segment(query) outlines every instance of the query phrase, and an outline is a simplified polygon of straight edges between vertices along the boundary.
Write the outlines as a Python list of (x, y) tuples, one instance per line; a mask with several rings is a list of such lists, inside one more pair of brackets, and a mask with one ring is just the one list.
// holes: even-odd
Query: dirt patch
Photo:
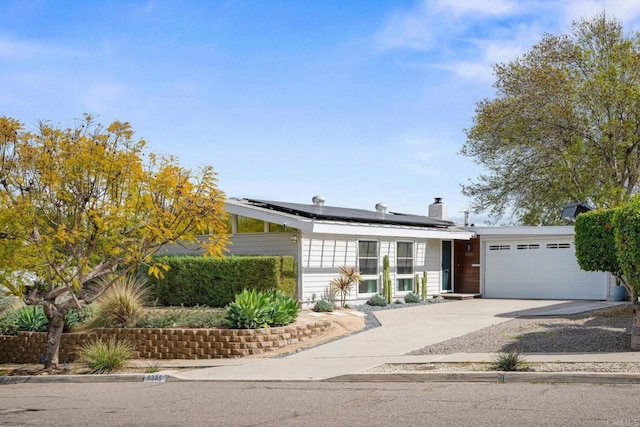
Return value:
[(360, 311), (348, 309), (346, 310), (337, 310), (332, 313), (317, 313), (310, 311), (303, 311), (294, 324), (303, 324), (320, 320), (325, 320), (330, 322), (331, 326), (323, 333), (305, 340), (282, 347), (261, 355), (248, 356), (248, 358), (257, 358), (272, 357), (288, 353), (296, 352), (304, 349), (312, 347), (361, 330), (365, 325), (364, 317)]

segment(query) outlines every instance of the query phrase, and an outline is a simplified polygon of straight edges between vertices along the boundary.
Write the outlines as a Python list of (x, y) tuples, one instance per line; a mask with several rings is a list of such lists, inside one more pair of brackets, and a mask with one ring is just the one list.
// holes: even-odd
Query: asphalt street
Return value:
[(377, 426), (381, 425), (488, 426), (640, 426), (640, 413), (637, 408), (640, 397), (640, 384), (619, 385), (500, 383), (364, 383), (286, 382), (169, 382), (165, 383), (59, 383), (9, 384), (0, 386), (0, 426), (40, 425), (57, 426), (264, 426), (268, 427), (297, 426)]

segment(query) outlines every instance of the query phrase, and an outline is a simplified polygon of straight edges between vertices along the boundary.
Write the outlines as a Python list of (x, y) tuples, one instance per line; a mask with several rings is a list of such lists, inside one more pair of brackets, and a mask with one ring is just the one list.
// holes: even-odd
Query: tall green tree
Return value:
[[(65, 312), (72, 308), (81, 308), (95, 299), (120, 277), (134, 271), (141, 263), (150, 262), (152, 256), (162, 245), (180, 240), (190, 240), (203, 245), (206, 253), (221, 257), (226, 242), (224, 196), (216, 187), (216, 176), (211, 166), (194, 171), (180, 167), (176, 159), (145, 152), (145, 140), (135, 138), (129, 123), (115, 122), (104, 128), (87, 115), (74, 128), (59, 128), (43, 122), (34, 132), (24, 129), (22, 124), (12, 118), (0, 117), (0, 284), (32, 305), (41, 305), (48, 319), (45, 368), (56, 368)], [(110, 278), (102, 288), (90, 293), (87, 285), (104, 276)], [(209, 239), (199, 240), (195, 234), (204, 229), (211, 231)], [(164, 266), (150, 264), (150, 273), (160, 274)], [(30, 276), (34, 279), (32, 284), (24, 279)]]
[(571, 33), (558, 36), (548, 34), (526, 54), (506, 64), (498, 64), (494, 66), (496, 97), (477, 102), (473, 126), (467, 132), (467, 140), (460, 153), (475, 159), (486, 170), (477, 179), (463, 186), (463, 193), (471, 198), (475, 213), (486, 212), (494, 222), (508, 216), (515, 222), (530, 225), (558, 223), (561, 206), (568, 203), (582, 201), (600, 208), (614, 208), (627, 202), (638, 189), (640, 174), (640, 34), (626, 34), (621, 23), (603, 13), (592, 19), (574, 22)]

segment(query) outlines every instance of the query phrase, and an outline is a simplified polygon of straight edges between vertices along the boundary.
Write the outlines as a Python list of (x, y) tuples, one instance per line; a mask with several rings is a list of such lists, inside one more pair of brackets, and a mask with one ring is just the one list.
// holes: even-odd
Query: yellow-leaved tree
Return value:
[[(222, 257), (226, 243), (224, 194), (217, 189), (216, 175), (212, 167), (204, 167), (195, 172), (179, 166), (176, 158), (159, 156), (145, 151), (145, 140), (136, 139), (129, 123), (117, 121), (106, 127), (97, 123), (88, 114), (72, 128), (59, 128), (42, 121), (36, 131), (26, 131), (21, 123), (9, 117), (0, 117), (0, 283), (13, 294), (22, 297), (27, 304), (42, 305), (48, 320), (45, 369), (56, 368), (65, 312), (72, 308), (79, 309), (95, 300), (109, 285), (88, 293), (87, 285), (99, 277), (107, 275), (114, 281), (147, 263), (151, 274), (160, 274), (164, 267), (153, 263), (152, 256), (162, 245), (180, 240), (202, 244), (207, 255)], [(209, 239), (197, 239), (199, 230), (209, 231)]]

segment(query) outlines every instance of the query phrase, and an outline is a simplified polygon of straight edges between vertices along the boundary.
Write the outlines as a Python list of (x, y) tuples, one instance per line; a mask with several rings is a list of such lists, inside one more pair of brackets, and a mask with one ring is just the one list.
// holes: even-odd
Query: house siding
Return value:
[[(297, 246), (294, 240), (296, 233), (248, 233), (246, 234), (237, 234), (229, 236), (229, 243), (227, 246), (227, 253), (233, 255), (260, 255), (283, 256), (292, 256), (297, 259), (298, 255)], [(169, 244), (164, 246), (159, 253), (165, 255), (202, 255), (203, 253), (199, 246), (191, 244)], [(207, 236), (200, 236), (199, 239), (205, 240)]]
[(292, 256), (297, 259), (298, 255), (295, 233), (249, 233), (245, 234), (237, 234), (230, 236), (230, 240), (231, 244), (227, 246), (230, 254), (237, 255), (260, 255), (283, 256)]
[[(352, 236), (321, 234), (302, 234), (301, 249), (301, 265), (303, 281), (303, 288), (302, 300), (309, 301), (316, 300), (328, 296), (329, 282), (338, 275), (342, 266), (356, 266), (358, 241), (363, 240), (372, 240), (378, 242), (378, 252), (379, 260), (378, 273), (379, 287), (381, 286), (382, 270), (382, 262), (385, 255), (389, 256), (391, 275), (395, 290), (396, 266), (396, 242), (414, 242), (414, 258), (415, 274), (422, 276), (422, 271), (427, 271), (427, 283), (429, 295), (439, 294), (440, 284), (440, 240), (408, 239), (376, 238), (364, 235)], [(362, 301), (369, 298), (369, 294), (359, 295), (355, 286), (348, 297), (348, 301)], [(405, 293), (394, 292), (394, 298), (402, 297)]]

